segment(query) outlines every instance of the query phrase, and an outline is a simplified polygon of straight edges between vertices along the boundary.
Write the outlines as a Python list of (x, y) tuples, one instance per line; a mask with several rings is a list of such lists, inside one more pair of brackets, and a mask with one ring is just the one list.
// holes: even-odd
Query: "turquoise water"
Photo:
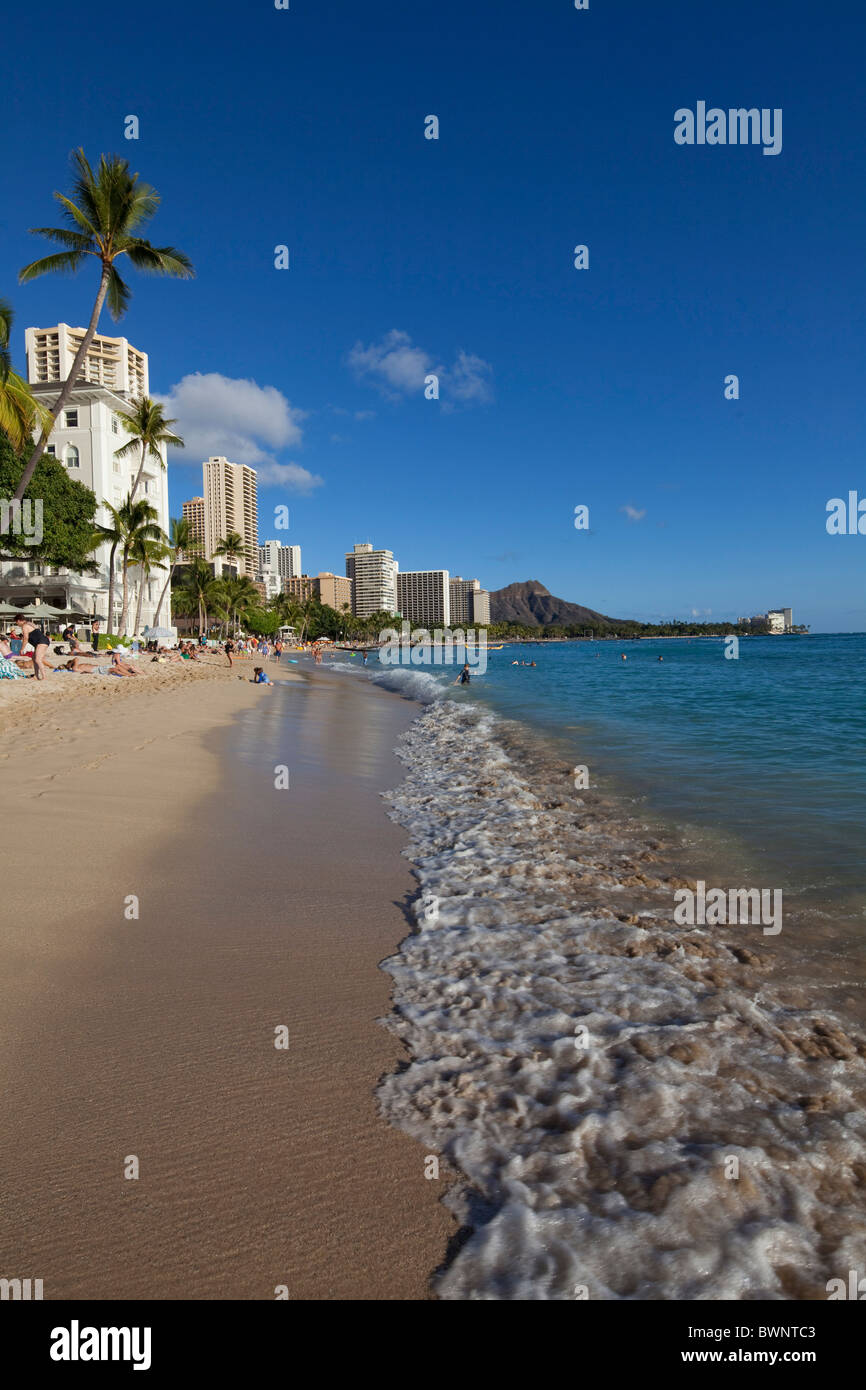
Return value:
[[(689, 851), (688, 869), (695, 878), (731, 874), (745, 882), (783, 889), (787, 901), (863, 924), (866, 909), (866, 634), (741, 638), (736, 659), (726, 657), (726, 639), (698, 639), (517, 644), (487, 653), (487, 671), (473, 674), (469, 689), (453, 687), (457, 665), (384, 668), (372, 660), (364, 675), (414, 698), (480, 702), (543, 740), (562, 759), (588, 768), (590, 784), (624, 797), (629, 814), (657, 821)], [(511, 665), (514, 660), (538, 663), (535, 668)], [(338, 663), (360, 674), (360, 663)]]
[[(722, 833), (731, 855), (770, 881), (815, 902), (837, 900), (863, 904), (866, 855), (866, 634), (741, 639), (738, 659), (726, 659), (724, 640), (658, 640), (511, 646), (489, 654), (487, 674), (474, 680), (470, 692), (503, 714), (542, 730), (593, 772), (611, 778), (679, 828)], [(512, 667), (512, 660), (537, 660), (536, 668)]]

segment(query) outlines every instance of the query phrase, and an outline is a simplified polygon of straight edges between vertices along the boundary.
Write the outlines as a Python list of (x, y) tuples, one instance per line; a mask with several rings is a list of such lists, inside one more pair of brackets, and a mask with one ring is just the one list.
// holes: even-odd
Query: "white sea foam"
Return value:
[(866, 1050), (863, 1041), (777, 983), (769, 965), (754, 954), (762, 939), (748, 929), (680, 928), (673, 925), (673, 882), (660, 879), (657, 846), (612, 818), (609, 809), (576, 795), (563, 769), (542, 774), (509, 752), (508, 727), (479, 708), (442, 699), (426, 710), (403, 738), (407, 779), (389, 798), (394, 818), (409, 829), (421, 893), (416, 905), (417, 929), (385, 967), (394, 977), (394, 1012), (387, 1023), (407, 1046), (409, 1065), (384, 1080), (379, 1097), (390, 1119), (445, 1156), (461, 1176), (448, 1200), (471, 1233), (436, 1285), (447, 1299), (747, 1299), (826, 1298), (826, 1280), (866, 1267), (864, 1211)]
[[(442, 698), (445, 694), (450, 683), (446, 676), (434, 674), (430, 671), (419, 668), (381, 666), (372, 673), (374, 683), (423, 704), (429, 704)], [(449, 674), (453, 681), (453, 671)]]

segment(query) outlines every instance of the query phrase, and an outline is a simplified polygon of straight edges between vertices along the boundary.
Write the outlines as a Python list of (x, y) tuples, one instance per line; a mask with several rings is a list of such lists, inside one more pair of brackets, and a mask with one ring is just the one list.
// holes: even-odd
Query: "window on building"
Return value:
[(76, 408), (75, 410), (66, 410), (64, 418), (66, 428), (77, 428), (79, 423), (78, 416), (79, 412)]
[(112, 415), (111, 427), (114, 434), (118, 434), (119, 430), (119, 423), (116, 415)]
[(66, 448), (65, 459), (67, 468), (72, 469), (78, 469), (80, 465), (79, 449), (75, 446), (71, 445)]
[(113, 462), (113, 471), (117, 474), (121, 474), (123, 466), (121, 461), (119, 459), (115, 458)]
[(52, 444), (49, 444), (46, 449), (46, 452), (50, 455), (56, 457), (56, 446)]

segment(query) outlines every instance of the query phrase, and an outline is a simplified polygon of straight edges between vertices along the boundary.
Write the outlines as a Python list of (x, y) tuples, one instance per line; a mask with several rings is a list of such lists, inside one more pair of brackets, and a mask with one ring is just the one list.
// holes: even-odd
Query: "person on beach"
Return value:
[(253, 683), (271, 685), (273, 684), (269, 677), (262, 667), (255, 667), (254, 672)]
[(139, 673), (132, 664), (124, 660), (118, 652), (114, 652), (111, 657), (111, 662), (110, 666), (98, 666), (96, 669), (99, 674), (104, 675), (114, 675), (122, 677), (129, 676), (138, 676)]
[(94, 619), (91, 628), (91, 647), (94, 652), (98, 651), (99, 641), (100, 623), (98, 619)]
[(368, 651), (365, 649), (363, 653), (363, 664), (365, 667), (368, 663)]
[(96, 668), (92, 663), (85, 663), (80, 656), (73, 656), (71, 659), (55, 669), (55, 674), (67, 673), (82, 674), (91, 674), (95, 672)]
[(46, 660), (49, 649), (49, 639), (43, 631), (23, 615), (16, 615), (15, 622), (19, 624), (22, 640), (22, 650), (29, 642), (33, 649), (32, 657), (35, 679), (40, 680), (45, 680)]
[(0, 679), (16, 679), (25, 678), (14, 658), (11, 647), (5, 638), (0, 638)]
[(234, 644), (231, 639), (227, 639), (224, 645), (224, 650), (228, 660), (229, 667), (231, 668), (233, 664), (232, 655), (234, 648)]
[(465, 663), (463, 668), (453, 684), (468, 685), (470, 682), (471, 677), (469, 664)]
[(315, 654), (315, 664), (322, 664), (322, 652), (320, 647), (316, 647)]

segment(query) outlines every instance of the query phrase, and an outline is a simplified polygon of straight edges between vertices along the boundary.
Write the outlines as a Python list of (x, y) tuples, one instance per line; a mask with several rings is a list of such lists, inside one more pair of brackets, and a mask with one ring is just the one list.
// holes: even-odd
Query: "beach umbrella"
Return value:
[(143, 630), (143, 637), (147, 640), (161, 640), (172, 639), (174, 635), (173, 630), (163, 626), (155, 627), (146, 627)]
[(47, 619), (55, 618), (65, 616), (67, 610), (43, 603), (39, 603), (34, 605), (29, 605), (16, 611), (24, 612), (28, 618), (37, 617)]

